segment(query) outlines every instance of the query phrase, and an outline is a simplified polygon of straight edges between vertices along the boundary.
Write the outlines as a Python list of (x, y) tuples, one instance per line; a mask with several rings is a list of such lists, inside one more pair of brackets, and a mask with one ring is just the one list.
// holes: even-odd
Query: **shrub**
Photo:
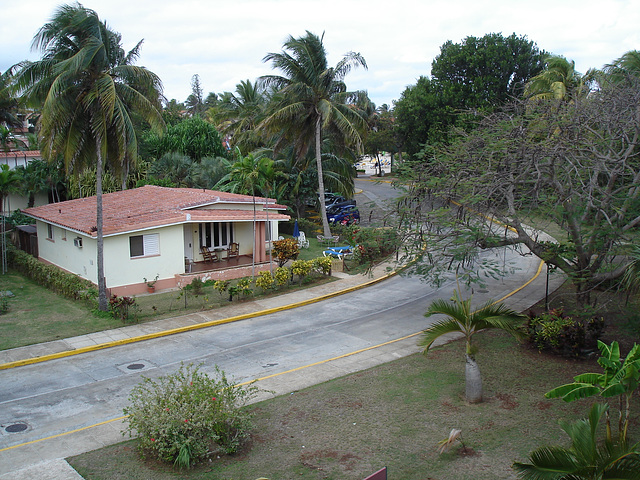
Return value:
[(8, 295), (3, 292), (0, 292), (0, 315), (6, 314), (9, 310), (9, 299)]
[(136, 306), (136, 302), (135, 298), (126, 296), (120, 297), (116, 295), (112, 295), (109, 301), (109, 308), (113, 318), (122, 320), (124, 322), (128, 321), (130, 313), (130, 308)]
[(253, 291), (251, 287), (251, 280), (248, 278), (244, 278), (239, 280), (236, 284), (231, 286), (228, 288), (229, 296), (229, 301), (233, 301), (232, 300), (234, 296), (242, 295), (247, 296), (252, 295)]
[(223, 294), (228, 290), (230, 282), (227, 280), (219, 280), (214, 282), (213, 288), (217, 291), (222, 295)]
[(318, 272), (324, 275), (329, 275), (331, 271), (332, 262), (330, 257), (326, 257), (318, 257), (312, 260), (312, 266), (313, 270)]
[(594, 317), (587, 319), (577, 319), (573, 317), (564, 315), (562, 309), (554, 309), (537, 316), (531, 313), (528, 315), (527, 330), (529, 341), (535, 345), (540, 351), (548, 351), (561, 355), (577, 357), (597, 348), (597, 341), (601, 337), (604, 327), (604, 319), (600, 317)]
[(22, 274), (31, 279), (40, 285), (66, 297), (75, 300), (89, 300), (97, 298), (97, 291), (94, 284), (76, 275), (65, 272), (56, 266), (43, 263), (31, 255), (10, 245), (7, 250), (8, 256), (8, 264)]
[(279, 267), (283, 267), (285, 263), (289, 260), (293, 260), (297, 259), (299, 252), (299, 248), (297, 240), (290, 238), (284, 238), (286, 239), (278, 240), (273, 242), (273, 251), (272, 256), (278, 261)]
[(253, 386), (246, 387), (234, 386), (219, 368), (215, 367), (216, 378), (211, 378), (197, 367), (191, 364), (187, 366), (182, 365), (177, 372), (161, 377), (156, 381), (146, 378), (133, 389), (129, 397), (129, 406), (124, 409), (128, 424), (126, 431), (130, 436), (138, 435), (140, 450), (143, 456), (149, 455), (166, 462), (172, 462), (180, 468), (189, 468), (211, 455), (235, 453), (249, 435), (250, 414), (241, 407), (259, 391)]
[(190, 283), (187, 287), (190, 289), (192, 294), (198, 296), (196, 295), (201, 295), (204, 291), (204, 283), (200, 277), (194, 277)]
[(279, 267), (275, 270), (274, 275), (275, 281), (278, 286), (286, 285), (291, 279), (291, 274), (290, 270), (286, 267)]
[(313, 261), (299, 260), (295, 260), (291, 266), (291, 272), (299, 277), (300, 281), (304, 278), (309, 275), (312, 269), (313, 265)]
[(271, 289), (275, 281), (273, 275), (268, 271), (259, 272), (258, 277), (256, 280), (256, 286), (260, 288), (265, 291)]
[(386, 228), (373, 228), (361, 227), (357, 225), (352, 225), (341, 230), (341, 236), (346, 239), (352, 245), (358, 245), (354, 250), (353, 260), (360, 264), (372, 263), (377, 260), (386, 257), (395, 251), (399, 243), (399, 237), (396, 229)]

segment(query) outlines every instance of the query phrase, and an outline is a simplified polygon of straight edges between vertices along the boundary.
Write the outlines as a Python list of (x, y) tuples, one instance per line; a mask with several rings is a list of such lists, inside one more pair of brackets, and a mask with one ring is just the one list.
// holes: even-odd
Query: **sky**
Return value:
[[(210, 0), (83, 0), (80, 4), (93, 10), (114, 30), (122, 34), (123, 46), (128, 51), (144, 38), (140, 57), (135, 64), (147, 67), (162, 79), (165, 97), (183, 102), (190, 95), (192, 75), (198, 74), (205, 97), (209, 93), (234, 92), (239, 82), (278, 72), (262, 60), (266, 54), (280, 51), (288, 36), (300, 37), (307, 31), (323, 36), (329, 64), (334, 66), (348, 51), (359, 52), (365, 59), (369, 69), (354, 69), (345, 78), (348, 90), (366, 90), (374, 104), (391, 106), (408, 86), (414, 85), (420, 76), (429, 76), (432, 62), (446, 41), (460, 43), (468, 36), (481, 37), (489, 33), (525, 36), (543, 50), (575, 61), (577, 70), (583, 74), (590, 68), (600, 68), (630, 50), (640, 49), (640, 0), (538, 0), (534, 2), (517, 0)], [(0, 25), (0, 72), (21, 61), (39, 59), (39, 53), (31, 51), (31, 42), (38, 29), (50, 19), (59, 5), (70, 2), (48, 0), (8, 1), (1, 9), (3, 20)]]

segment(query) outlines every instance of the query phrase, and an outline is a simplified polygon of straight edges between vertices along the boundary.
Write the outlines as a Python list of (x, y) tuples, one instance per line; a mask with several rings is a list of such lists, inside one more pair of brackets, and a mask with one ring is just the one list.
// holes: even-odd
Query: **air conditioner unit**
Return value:
[(76, 247), (82, 248), (82, 239), (81, 237), (77, 237), (73, 240), (75, 248)]

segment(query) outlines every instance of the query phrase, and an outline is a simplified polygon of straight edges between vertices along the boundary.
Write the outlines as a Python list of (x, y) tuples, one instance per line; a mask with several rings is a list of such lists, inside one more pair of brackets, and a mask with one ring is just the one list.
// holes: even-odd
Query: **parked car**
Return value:
[(347, 201), (332, 204), (329, 206), (327, 206), (327, 214), (335, 214), (345, 209), (354, 208), (356, 207), (356, 201), (354, 200), (345, 200)]
[(334, 224), (340, 224), (345, 225), (358, 224), (360, 221), (360, 217), (359, 210), (352, 206), (353, 207), (343, 209), (336, 213), (327, 215), (329, 223)]

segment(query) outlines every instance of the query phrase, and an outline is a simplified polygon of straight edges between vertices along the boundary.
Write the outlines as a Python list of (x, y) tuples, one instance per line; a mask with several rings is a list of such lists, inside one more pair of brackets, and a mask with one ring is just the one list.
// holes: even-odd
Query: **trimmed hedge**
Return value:
[(77, 275), (66, 272), (56, 266), (43, 263), (36, 258), (10, 244), (7, 250), (8, 257), (7, 258), (9, 266), (44, 287), (54, 292), (74, 300), (87, 300), (97, 298), (97, 290), (94, 284), (87, 280), (82, 278)]

